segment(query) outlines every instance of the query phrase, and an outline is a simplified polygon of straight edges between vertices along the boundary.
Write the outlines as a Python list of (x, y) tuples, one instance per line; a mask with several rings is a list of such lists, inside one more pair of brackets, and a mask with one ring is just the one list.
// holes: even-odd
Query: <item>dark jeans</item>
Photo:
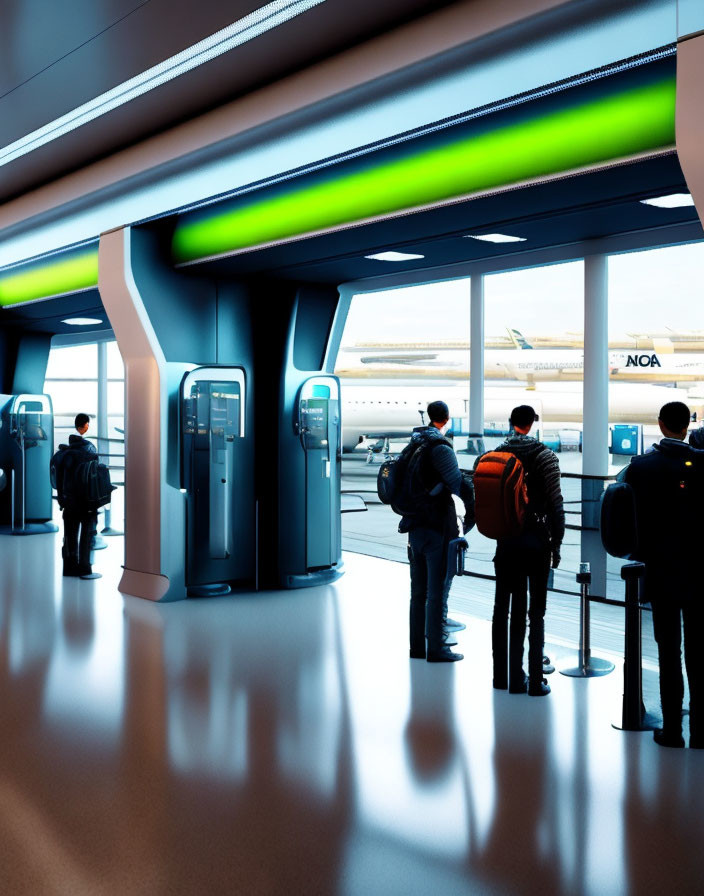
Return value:
[(680, 734), (684, 687), (682, 668), (682, 627), (684, 627), (684, 654), (690, 692), (690, 735), (694, 739), (704, 743), (704, 642), (704, 597), (700, 594), (692, 594), (692, 583), (677, 583), (669, 572), (654, 569), (646, 564), (646, 597), (652, 604), (654, 633), (658, 648), (660, 679), (660, 690), (664, 729), (669, 733)]
[(63, 513), (64, 527), (64, 539), (62, 553), (64, 564), (64, 571), (75, 571), (80, 575), (91, 574), (91, 549), (97, 526), (97, 511), (82, 511), (65, 509)]
[[(551, 556), (549, 548), (539, 536), (526, 535), (510, 539), (502, 539), (498, 544), (494, 561), (496, 576), (496, 589), (492, 628), (493, 668), (494, 684), (499, 687), (505, 687), (507, 683), (520, 684), (523, 680), (523, 658), (528, 587), (531, 593), (528, 614), (530, 623), (529, 638), (529, 676), (533, 682), (540, 682), (543, 676), (544, 620)], [(508, 649), (508, 625), (509, 607), (510, 611), (510, 653)]]
[(413, 654), (425, 654), (425, 635), (427, 630), (428, 654), (439, 654), (444, 648), (443, 636), (444, 622), (447, 612), (447, 601), (452, 580), (452, 571), (448, 569), (447, 555), (448, 539), (434, 529), (416, 528), (409, 532), (408, 554), (410, 563), (411, 587), (410, 616), (410, 649)]

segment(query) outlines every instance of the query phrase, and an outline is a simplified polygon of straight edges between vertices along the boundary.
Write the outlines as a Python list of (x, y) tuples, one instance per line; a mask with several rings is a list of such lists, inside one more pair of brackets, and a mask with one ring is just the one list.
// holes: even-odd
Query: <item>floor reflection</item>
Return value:
[(130, 893), (375, 894), (557, 893), (582, 894), (700, 892), (704, 866), (704, 754), (657, 748), (648, 734), (616, 732), (609, 724), (622, 692), (618, 674), (588, 681), (552, 676), (553, 694), (540, 700), (491, 690), (490, 626), (474, 620), (458, 637), (466, 661), (447, 665), (408, 660), (406, 569), (371, 558), (349, 558), (345, 577), (334, 585), (300, 592), (242, 595), (161, 606), (118, 595), (119, 544), (100, 555), (104, 578), (94, 583), (61, 578), (57, 540), (51, 536), (0, 539), (0, 730), (0, 878), (5, 893), (126, 894)]

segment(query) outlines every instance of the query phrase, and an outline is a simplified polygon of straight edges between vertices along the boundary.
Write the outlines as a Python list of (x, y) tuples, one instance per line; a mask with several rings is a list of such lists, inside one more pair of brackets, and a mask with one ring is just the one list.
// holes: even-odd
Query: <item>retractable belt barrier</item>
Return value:
[(637, 731), (652, 730), (660, 726), (660, 720), (645, 711), (642, 694), (641, 604), (640, 599), (642, 583), (645, 567), (643, 563), (637, 562), (624, 565), (620, 574), (625, 583), (625, 638), (624, 661), (624, 685), (621, 717), (612, 722), (613, 727), (622, 730)]
[(581, 562), (575, 579), (580, 587), (580, 637), (577, 666), (559, 670), (561, 674), (571, 677), (596, 677), (608, 674), (616, 668), (612, 662), (591, 655), (590, 640), (590, 608), (589, 587), (591, 583), (591, 571), (589, 562)]

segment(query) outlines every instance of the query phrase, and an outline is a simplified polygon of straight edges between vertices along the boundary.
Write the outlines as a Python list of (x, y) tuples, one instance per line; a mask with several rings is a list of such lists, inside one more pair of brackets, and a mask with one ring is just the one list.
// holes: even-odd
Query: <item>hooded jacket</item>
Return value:
[(97, 458), (97, 451), (93, 444), (79, 435), (73, 434), (69, 436), (68, 444), (61, 444), (53, 459), (56, 476), (56, 486), (59, 504), (60, 508), (72, 511), (88, 511), (93, 509), (86, 504), (85, 500), (76, 493), (74, 482), (74, 473), (79, 464), (86, 460), (91, 460)]

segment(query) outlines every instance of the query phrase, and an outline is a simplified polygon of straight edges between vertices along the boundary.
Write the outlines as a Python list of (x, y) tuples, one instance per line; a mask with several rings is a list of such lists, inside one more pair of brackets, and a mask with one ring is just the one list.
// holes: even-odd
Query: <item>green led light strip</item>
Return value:
[(25, 267), (18, 267), (4, 273), (0, 273), (0, 306), (5, 307), (97, 287), (98, 281), (98, 250), (95, 246), (76, 253), (67, 254)]
[(302, 185), (273, 197), (240, 201), (236, 207), (225, 210), (214, 208), (185, 215), (176, 227), (172, 247), (175, 263), (195, 261), (419, 207), (473, 193), (670, 146), (675, 142), (675, 77), (669, 77), (644, 87), (633, 88), (569, 108), (453, 142), (312, 185)]

